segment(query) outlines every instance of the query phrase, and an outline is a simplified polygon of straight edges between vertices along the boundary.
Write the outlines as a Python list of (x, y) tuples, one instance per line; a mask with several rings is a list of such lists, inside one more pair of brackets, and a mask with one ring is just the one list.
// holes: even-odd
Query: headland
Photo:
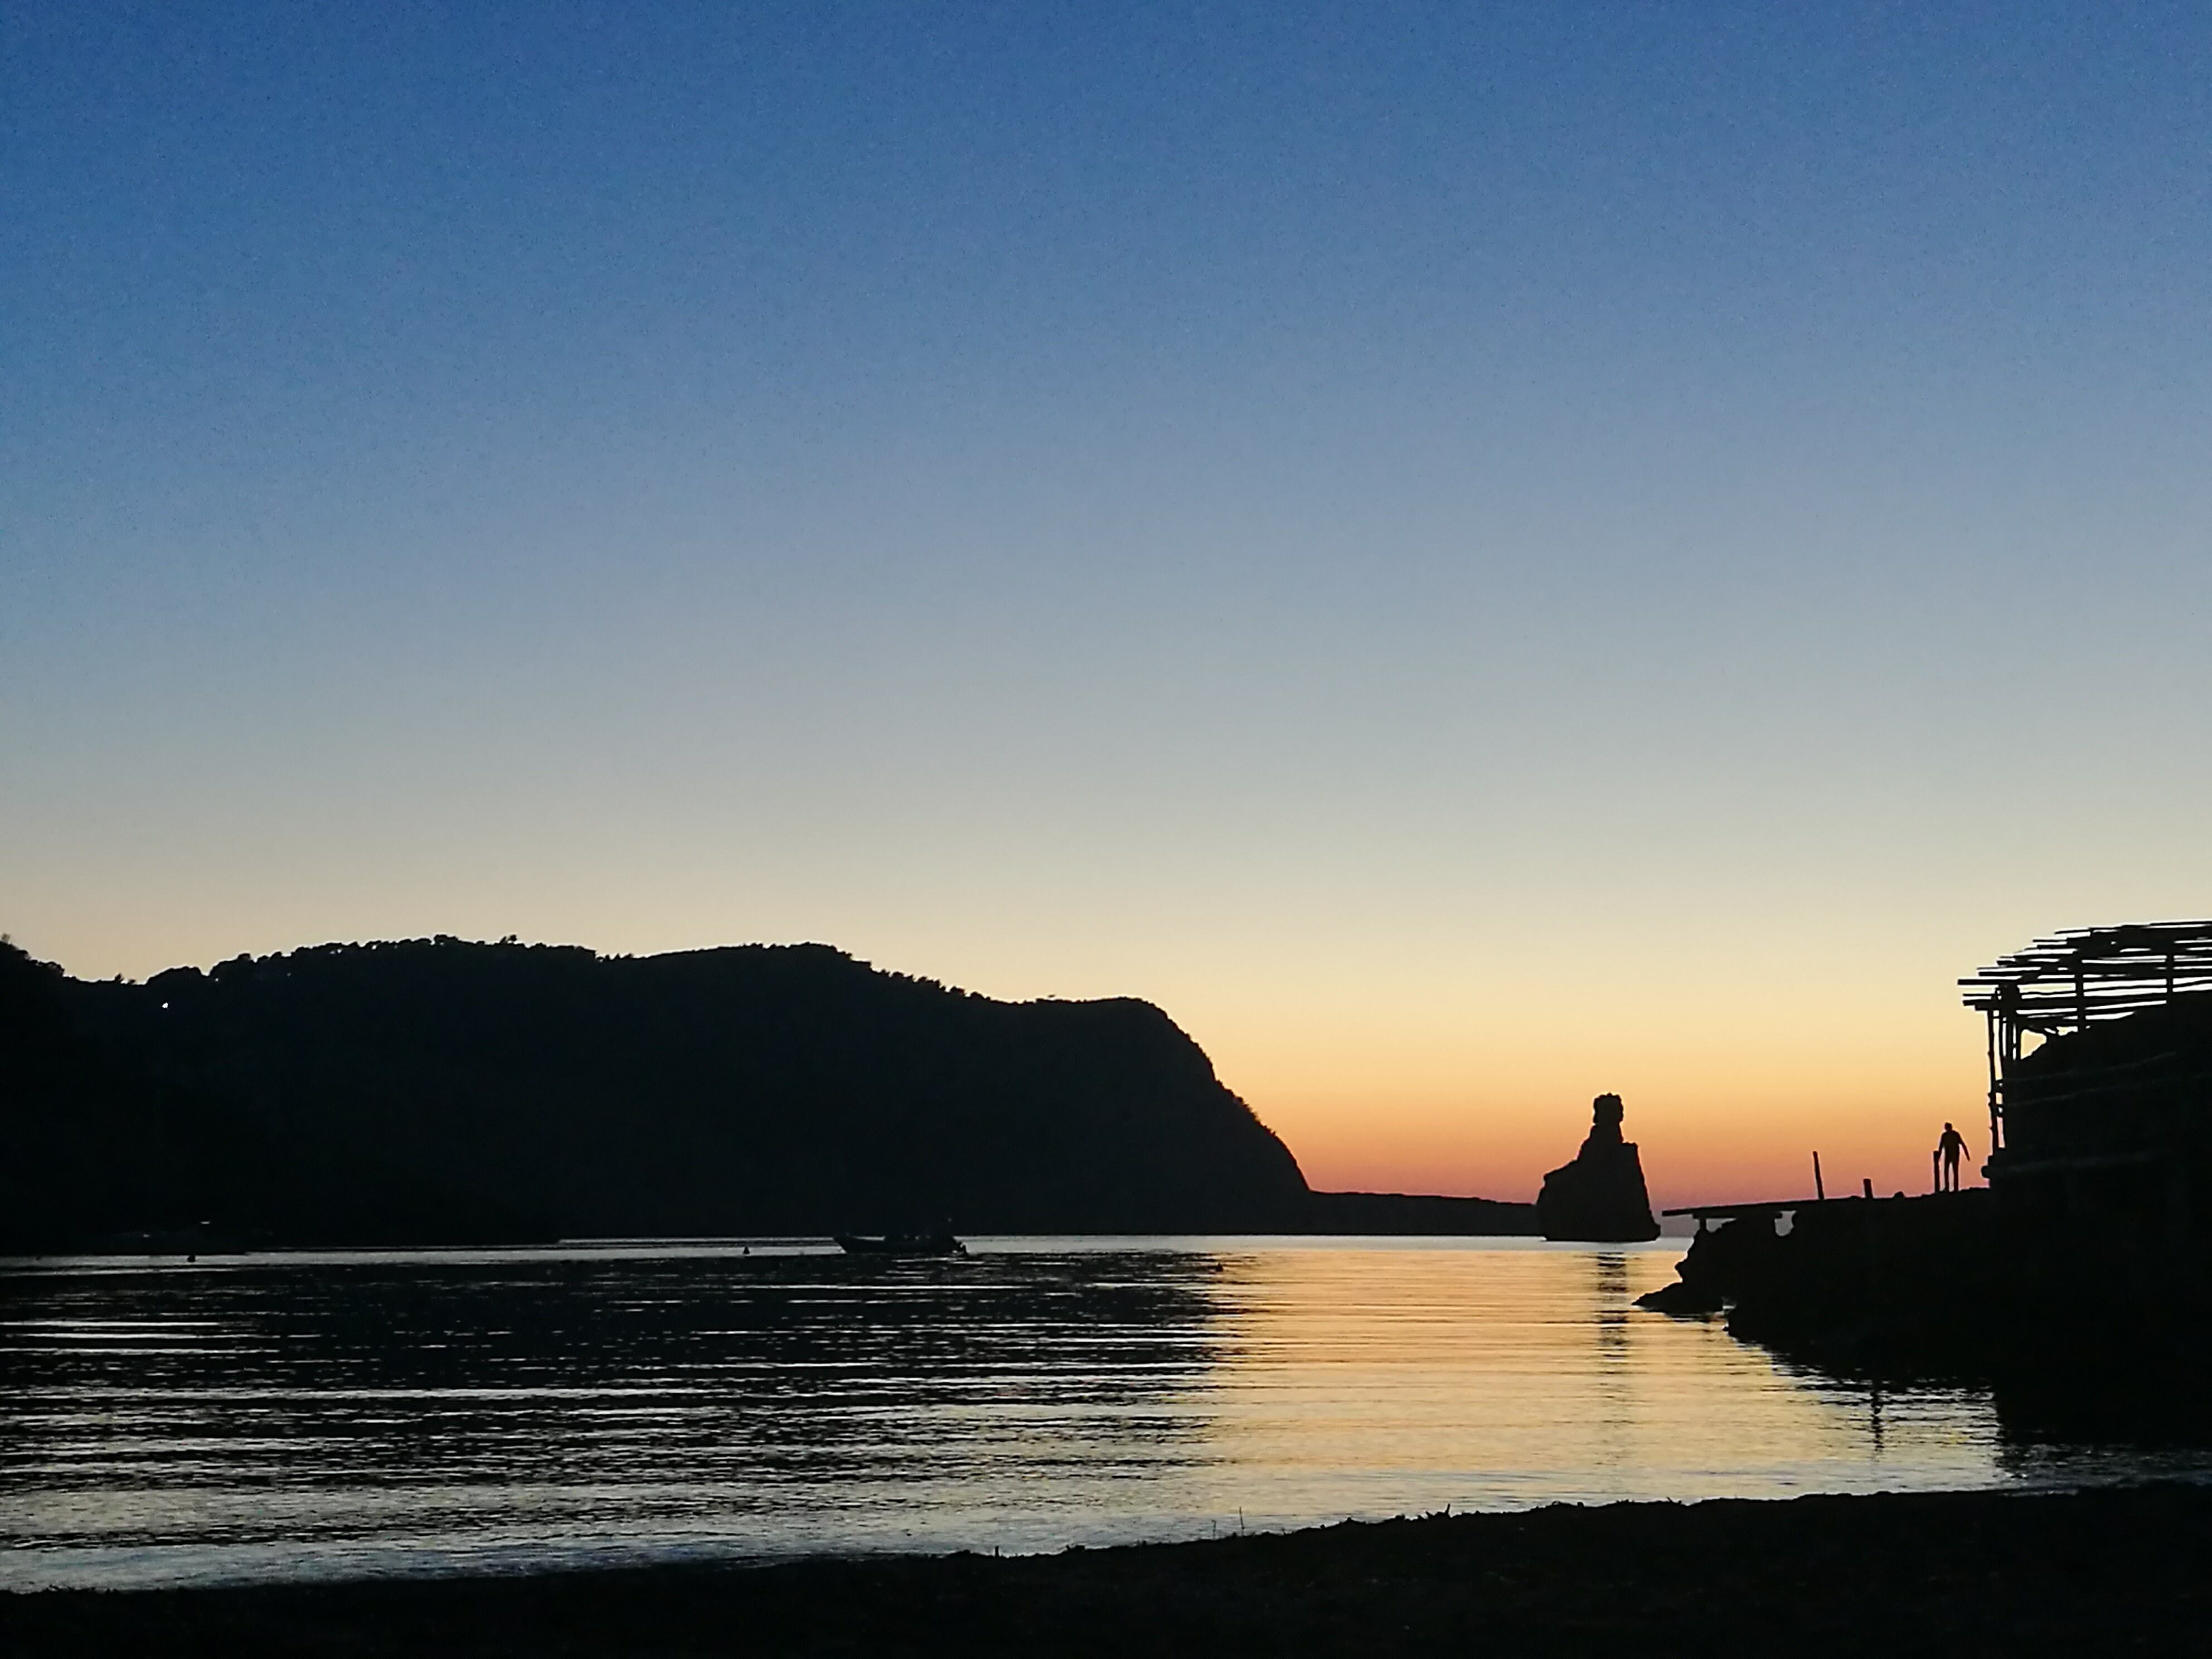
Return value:
[(824, 945), (742, 946), (633, 958), (562, 947), (439, 939), (329, 945), (161, 973), (142, 983), (82, 981), (0, 942), (0, 1125), (12, 1152), (0, 1169), (0, 1252), (215, 1250), (287, 1246), (515, 1243), (596, 1237), (793, 1236), (948, 1231), (1005, 1233), (1534, 1232), (1534, 1206), (1476, 1199), (1311, 1191), (1292, 1153), (1216, 1075), (1206, 1054), (1159, 1008), (1139, 1000), (1004, 1002), (872, 966)]

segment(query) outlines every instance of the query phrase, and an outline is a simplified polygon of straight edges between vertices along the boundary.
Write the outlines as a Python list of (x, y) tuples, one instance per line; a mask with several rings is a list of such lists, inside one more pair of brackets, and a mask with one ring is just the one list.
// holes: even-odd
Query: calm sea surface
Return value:
[(0, 1586), (123, 1584), (528, 1567), (629, 1559), (884, 1549), (1021, 1551), (1433, 1511), (1585, 1501), (2096, 1480), (2154, 1472), (2142, 1453), (2008, 1444), (1988, 1396), (1964, 1389), (1872, 1390), (1787, 1369), (1713, 1328), (1637, 1311), (1632, 1298), (1671, 1278), (1680, 1246), (1599, 1250), (1511, 1240), (1054, 1239), (981, 1241), (969, 1260), (884, 1262), (797, 1248), (666, 1245), (0, 1264)]

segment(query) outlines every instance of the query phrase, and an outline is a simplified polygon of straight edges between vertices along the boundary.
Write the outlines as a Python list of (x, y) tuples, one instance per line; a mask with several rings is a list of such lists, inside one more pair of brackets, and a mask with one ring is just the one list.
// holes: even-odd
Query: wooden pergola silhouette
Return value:
[(2041, 939), (1960, 981), (1968, 1006), (1984, 1012), (1988, 1027), (1989, 1099), (1992, 1151), (2003, 1146), (2004, 1078), (2031, 1034), (2047, 1038), (2085, 1030), (2094, 1023), (2120, 1018), (2189, 993), (2212, 991), (2212, 921), (2152, 922), (2065, 931)]

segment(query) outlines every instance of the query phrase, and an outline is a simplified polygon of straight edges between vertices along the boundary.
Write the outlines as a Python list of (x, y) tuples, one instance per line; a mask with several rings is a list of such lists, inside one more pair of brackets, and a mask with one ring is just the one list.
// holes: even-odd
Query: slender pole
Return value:
[(1988, 1107), (1990, 1126), (1990, 1142), (1993, 1152), (1999, 1143), (2000, 1090), (1998, 1024), (2000, 1016), (1994, 1006), (1987, 1011), (1989, 1080)]
[(1813, 1153), (1813, 1165), (1815, 1182), (1816, 1201), (1825, 1201), (1825, 1191), (1822, 1179), (1820, 1156), (1816, 1149)]

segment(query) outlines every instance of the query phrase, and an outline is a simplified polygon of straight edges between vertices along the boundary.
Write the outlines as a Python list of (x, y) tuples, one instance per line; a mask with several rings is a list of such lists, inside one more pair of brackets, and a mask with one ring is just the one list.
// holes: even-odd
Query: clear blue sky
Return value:
[(1571, 1148), (1593, 1092), (1620, 1088), (1667, 1191), (1767, 1177), (1820, 1135), (1904, 1182), (1942, 1115), (1972, 1116), (1979, 1036), (1949, 979), (2053, 926), (2212, 910), (2212, 10), (2185, 5), (1560, 3), (1544, 5), (10, 7), (0, 31), (0, 928), (82, 974), (126, 973), (335, 938), (512, 932), (629, 951), (804, 937), (1004, 995), (1146, 994), (1176, 1013), (1320, 1178), (1507, 1188)]

